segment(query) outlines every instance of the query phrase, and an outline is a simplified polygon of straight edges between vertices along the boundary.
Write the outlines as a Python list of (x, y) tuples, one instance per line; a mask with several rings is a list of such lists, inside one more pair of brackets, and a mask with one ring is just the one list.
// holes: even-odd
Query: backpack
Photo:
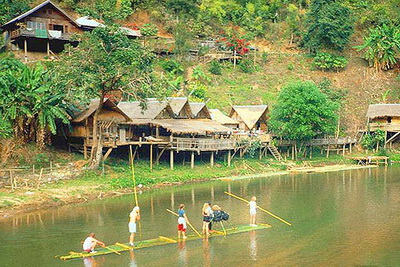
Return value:
[(226, 221), (229, 220), (229, 214), (223, 211), (221, 211), (221, 214), (222, 220)]

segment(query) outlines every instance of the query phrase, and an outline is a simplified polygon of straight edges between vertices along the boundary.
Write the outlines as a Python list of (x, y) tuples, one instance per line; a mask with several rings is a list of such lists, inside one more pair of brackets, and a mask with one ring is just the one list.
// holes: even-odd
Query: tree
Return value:
[(0, 25), (2, 25), (15, 17), (15, 16), (23, 14), (25, 12), (30, 9), (29, 5), (29, 1), (25, 0), (0, 0)]
[(364, 42), (362, 45), (355, 47), (360, 51), (364, 51), (364, 58), (369, 61), (370, 65), (375, 67), (377, 70), (381, 69), (386, 70), (390, 69), (398, 62), (398, 58), (400, 54), (400, 31), (399, 27), (392, 25), (388, 25), (384, 24), (378, 27), (369, 29), (369, 35), (364, 38)]
[(271, 131), (278, 136), (285, 139), (294, 140), (301, 143), (306, 140), (312, 139), (322, 135), (334, 133), (338, 117), (337, 112), (338, 108), (338, 104), (328, 99), (326, 95), (322, 93), (314, 83), (310, 82), (296, 82), (287, 85), (281, 90), (276, 105), (272, 108), (269, 124)]
[(354, 23), (352, 18), (350, 9), (333, 0), (315, 0), (311, 3), (309, 12), (307, 14), (307, 28), (306, 32), (303, 36), (302, 45), (314, 53), (319, 51), (322, 49), (331, 49), (341, 51), (343, 50), (348, 42), (350, 37), (353, 32), (353, 25)]
[(103, 20), (107, 24), (109, 24), (119, 20), (124, 20), (133, 13), (133, 8), (132, 8), (134, 0), (96, 0), (89, 6), (85, 5), (77, 8), (76, 9), (80, 14), (89, 16), (95, 19)]
[(153, 74), (153, 64), (154, 54), (142, 47), (138, 41), (131, 40), (116, 26), (106, 26), (97, 28), (91, 32), (86, 33), (78, 39), (81, 41), (77, 47), (68, 47), (61, 56), (61, 60), (55, 63), (54, 70), (54, 75), (59, 87), (64, 87), (69, 93), (69, 97), (75, 100), (85, 100), (95, 97), (99, 98), (99, 105), (94, 114), (93, 125), (93, 143), (91, 155), (91, 166), (94, 168), (98, 166), (102, 156), (102, 143), (98, 138), (98, 118), (105, 96), (115, 91), (119, 91), (131, 98), (141, 100), (150, 95), (155, 95), (162, 92), (162, 87)]
[(176, 16), (187, 15), (193, 15), (197, 14), (198, 10), (198, 0), (193, 0), (189, 1), (185, 0), (166, 0), (166, 7), (174, 12)]
[(6, 133), (7, 137), (11, 137), (11, 129), (16, 143), (25, 143), (35, 140), (41, 150), (45, 144), (45, 136), (50, 132), (56, 134), (56, 120), (61, 120), (65, 123), (68, 123), (68, 112), (69, 105), (65, 101), (65, 94), (64, 90), (57, 90), (51, 86), (50, 77), (47, 70), (41, 64), (37, 64), (32, 66), (26, 66), (19, 61), (13, 58), (6, 58), (0, 61), (0, 96), (0, 112), (3, 122), (1, 128), (11, 127)]

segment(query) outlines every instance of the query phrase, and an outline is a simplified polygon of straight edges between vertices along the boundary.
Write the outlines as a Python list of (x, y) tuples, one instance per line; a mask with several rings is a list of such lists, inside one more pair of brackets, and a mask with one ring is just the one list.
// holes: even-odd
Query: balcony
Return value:
[(26, 29), (18, 29), (10, 32), (10, 37), (11, 39), (15, 39), (19, 37), (30, 37), (48, 39), (52, 39), (69, 41), (72, 34), (68, 33), (63, 33), (60, 31), (51, 30), (37, 29), (30, 29), (24, 28)]
[(369, 123), (369, 125), (368, 125), (366, 130), (368, 130), (368, 126), (370, 131), (375, 131), (379, 129), (384, 130), (382, 131), (396, 132), (400, 131), (400, 123), (395, 123), (391, 122), (393, 123)]

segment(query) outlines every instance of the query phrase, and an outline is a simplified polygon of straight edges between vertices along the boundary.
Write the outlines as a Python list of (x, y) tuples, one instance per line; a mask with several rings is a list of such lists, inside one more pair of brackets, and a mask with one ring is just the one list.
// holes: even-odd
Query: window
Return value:
[(46, 27), (45, 23), (36, 22), (30, 21), (28, 21), (27, 24), (27, 28), (30, 29), (44, 29), (45, 31)]
[(391, 123), (392, 121), (392, 117), (387, 117), (387, 123)]
[(60, 31), (63, 33), (64, 32), (64, 28), (63, 25), (55, 25), (57, 24), (53, 25), (53, 30)]

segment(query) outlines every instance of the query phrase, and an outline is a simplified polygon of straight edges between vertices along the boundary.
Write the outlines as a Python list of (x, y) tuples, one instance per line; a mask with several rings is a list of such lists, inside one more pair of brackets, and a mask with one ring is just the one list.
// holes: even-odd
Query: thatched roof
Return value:
[[(100, 99), (92, 99), (89, 104), (88, 107), (81, 112), (75, 115), (73, 120), (71, 121), (74, 122), (81, 122), (92, 115), (96, 110), (99, 106), (100, 101), (98, 100)], [(103, 109), (110, 110), (116, 112), (120, 114), (124, 117), (126, 121), (130, 120), (128, 115), (124, 113), (121, 109), (117, 107), (117, 105), (107, 98), (105, 98), (103, 102)]]
[(208, 119), (165, 119), (163, 120), (152, 120), (151, 124), (165, 128), (168, 131), (175, 134), (187, 134), (204, 135), (218, 133), (224, 134), (228, 133), (232, 130), (226, 127), (219, 123)]
[(236, 121), (222, 113), (219, 109), (210, 109), (211, 119), (220, 123), (224, 125), (239, 125), (239, 122)]
[(1, 26), (1, 28), (4, 28), (13, 23), (15, 23), (34, 13), (44, 7), (48, 5), (52, 6), (53, 8), (57, 10), (65, 16), (70, 22), (78, 27), (80, 27), (80, 24), (79, 24), (71, 17), (64, 11), (53, 3), (52, 1), (48, 0), (45, 1), (26, 12), (20, 15), (9, 21)]
[(189, 104), (194, 118), (206, 118), (211, 119), (211, 115), (208, 108), (207, 109), (206, 103), (196, 102), (190, 102)]
[(373, 119), (379, 117), (400, 117), (400, 104), (370, 104), (368, 108), (367, 115), (366, 115), (369, 119)]
[(145, 124), (146, 119), (149, 123), (149, 121), (155, 119), (159, 119), (167, 117), (168, 118), (173, 118), (174, 114), (168, 102), (164, 101), (160, 101), (153, 99), (147, 99), (145, 103), (144, 102), (145, 107), (143, 108), (141, 103), (139, 101), (125, 102), (120, 102), (118, 105), (119, 108), (129, 116), (132, 121), (136, 121), (141, 122), (140, 124)]
[(232, 115), (236, 112), (249, 129), (253, 129), (258, 120), (263, 116), (263, 114), (267, 112), (268, 106), (266, 105), (250, 105), (246, 106), (232, 106), (229, 116), (232, 117)]
[(186, 109), (187, 113), (188, 114), (192, 114), (192, 111), (191, 111), (189, 102), (187, 97), (168, 97), (167, 100), (169, 103), (173, 111), (176, 116), (180, 116), (179, 115), (183, 109)]

